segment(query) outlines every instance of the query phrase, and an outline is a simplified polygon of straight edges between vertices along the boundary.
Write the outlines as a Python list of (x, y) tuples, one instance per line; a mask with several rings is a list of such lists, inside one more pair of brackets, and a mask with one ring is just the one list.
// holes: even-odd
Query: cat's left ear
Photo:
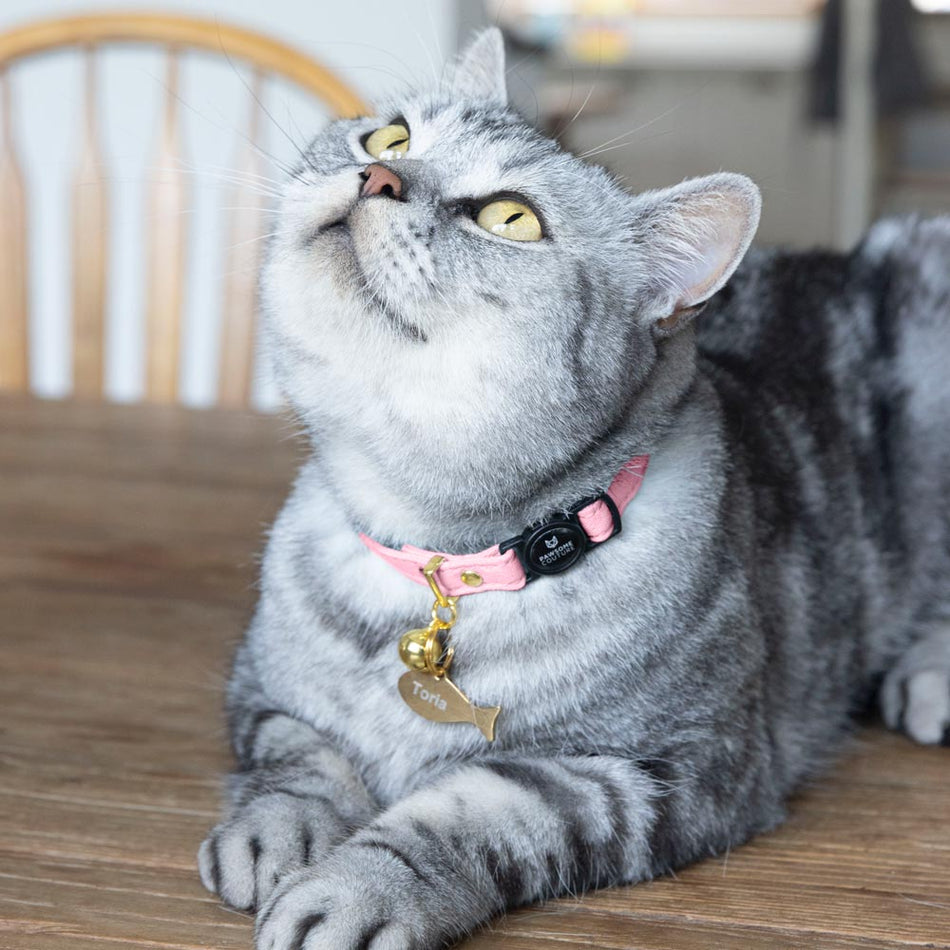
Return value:
[(507, 94), (505, 76), (505, 64), (504, 41), (500, 30), (493, 27), (481, 31), (460, 55), (449, 77), (448, 86), (453, 97), (461, 99), (487, 100), (490, 104), (502, 106), (507, 105)]
[(728, 280), (746, 253), (758, 226), (761, 208), (761, 197), (757, 186), (742, 174), (722, 173), (683, 182), (673, 188), (641, 194), (634, 199), (633, 236), (638, 252), (643, 255), (642, 267), (646, 284), (641, 316), (661, 334), (668, 334), (687, 322)]

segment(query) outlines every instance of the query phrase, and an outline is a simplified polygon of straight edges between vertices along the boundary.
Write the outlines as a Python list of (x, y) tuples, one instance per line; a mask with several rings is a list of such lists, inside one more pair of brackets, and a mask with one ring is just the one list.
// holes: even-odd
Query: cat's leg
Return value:
[(780, 807), (762, 808), (761, 782), (754, 775), (736, 784), (723, 777), (704, 790), (685, 768), (681, 785), (656, 777), (658, 767), (611, 757), (592, 756), (553, 760), (495, 759), (463, 767), (389, 808), (314, 867), (298, 872), (280, 885), (257, 918), (257, 947), (262, 950), (426, 950), (445, 946), (505, 909), (559, 894), (580, 892), (592, 887), (645, 879), (674, 866), (726, 847), (781, 819)]
[(950, 619), (932, 622), (925, 634), (914, 642), (886, 675), (882, 685), (880, 699), (883, 716), (888, 726), (902, 731), (919, 743), (950, 745)]
[(321, 734), (308, 725), (266, 704), (254, 688), (236, 689), (232, 683), (231, 711), (232, 737), (240, 768), (230, 776), (225, 819), (213, 829), (198, 851), (199, 870), (203, 884), (230, 905), (248, 912), (258, 909), (282, 877), (323, 858), (331, 848), (373, 817), (378, 810), (350, 762)]

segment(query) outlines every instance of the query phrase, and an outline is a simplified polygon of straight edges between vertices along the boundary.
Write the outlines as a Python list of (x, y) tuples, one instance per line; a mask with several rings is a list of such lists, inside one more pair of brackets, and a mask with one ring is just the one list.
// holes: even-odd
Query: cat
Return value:
[[(634, 196), (533, 129), (507, 108), (501, 35), (494, 29), (477, 36), (440, 89), (380, 108), (378, 116), (335, 121), (313, 141), (283, 200), (262, 286), (268, 333), (279, 381), (313, 445), (267, 543), (258, 608), (236, 658), (227, 703), (236, 761), (224, 816), (198, 852), (202, 882), (231, 906), (254, 912), (260, 950), (420, 950), (448, 945), (507, 908), (585, 889), (643, 880), (732, 847), (782, 822), (789, 793), (825, 766), (861, 711), (879, 700), (886, 723), (927, 744), (945, 739), (950, 711), (950, 220), (880, 222), (851, 254), (747, 251), (759, 219), (760, 192), (745, 176), (721, 173)], [(406, 703), (396, 684), (409, 675)]]

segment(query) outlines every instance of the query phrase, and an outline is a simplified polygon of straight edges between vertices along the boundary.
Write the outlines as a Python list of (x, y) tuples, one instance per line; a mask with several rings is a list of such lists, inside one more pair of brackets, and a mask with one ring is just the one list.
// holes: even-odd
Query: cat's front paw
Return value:
[(273, 792), (252, 800), (228, 820), (215, 827), (199, 849), (198, 862), (201, 879), (206, 888), (237, 909), (252, 912), (261, 907), (280, 880), (326, 854), (334, 842), (336, 822), (319, 801), (296, 797), (283, 792)]
[(258, 915), (256, 950), (420, 950), (445, 945), (431, 906), (427, 906), (425, 886), (414, 871), (386, 851), (347, 844), (336, 850), (319, 870), (306, 869), (284, 880)]

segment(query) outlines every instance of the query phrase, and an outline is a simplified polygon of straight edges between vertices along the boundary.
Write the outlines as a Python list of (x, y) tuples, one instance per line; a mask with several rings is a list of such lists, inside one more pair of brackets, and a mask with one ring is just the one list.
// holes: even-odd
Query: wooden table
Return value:
[[(229, 763), (221, 709), (228, 659), (249, 612), (263, 532), (282, 500), (301, 450), (289, 421), (260, 416), (138, 407), (97, 407), (0, 399), (0, 949), (9, 950), (86, 950), (90, 948), (250, 948), (251, 920), (224, 908), (202, 890), (195, 869), (194, 852), (216, 813), (220, 777)], [(566, 950), (573, 947), (654, 950), (766, 948), (950, 947), (950, 750), (920, 748), (875, 728), (859, 735), (832, 775), (801, 793), (785, 827), (736, 851), (648, 885), (599, 893), (515, 913), (470, 939), (466, 950)]]

